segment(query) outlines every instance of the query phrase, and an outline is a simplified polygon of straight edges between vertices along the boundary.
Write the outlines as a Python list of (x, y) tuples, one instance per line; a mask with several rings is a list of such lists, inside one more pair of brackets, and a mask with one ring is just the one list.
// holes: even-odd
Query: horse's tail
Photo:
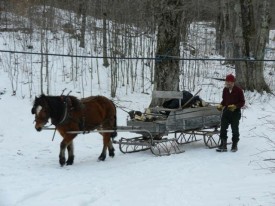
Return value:
[(117, 130), (116, 132), (117, 126), (117, 117), (115, 113), (114, 129), (115, 131), (111, 133), (111, 137), (113, 138), (117, 136)]
[(113, 102), (112, 100), (112, 102), (115, 110), (114, 117), (114, 123), (113, 128), (115, 131), (111, 133), (111, 137), (113, 138), (117, 136), (117, 130), (116, 132), (117, 126), (117, 114), (116, 116), (117, 111), (116, 106)]

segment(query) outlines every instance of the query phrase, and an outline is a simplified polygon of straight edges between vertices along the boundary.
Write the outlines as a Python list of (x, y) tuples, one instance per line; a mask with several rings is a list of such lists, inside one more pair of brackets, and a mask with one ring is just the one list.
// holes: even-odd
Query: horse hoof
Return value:
[(67, 160), (66, 165), (73, 165), (73, 161), (68, 161)]
[(60, 158), (59, 161), (61, 167), (63, 167), (65, 164), (65, 158), (63, 157), (64, 158)]
[(114, 153), (115, 149), (111, 149), (113, 150), (109, 150), (109, 156), (113, 158), (115, 155), (115, 151)]
[(71, 156), (71, 158), (70, 156), (66, 162), (66, 165), (72, 165), (74, 161), (74, 156)]
[(98, 161), (104, 161), (106, 158), (107, 157), (102, 155), (98, 157)]
[(112, 158), (114, 158), (115, 154), (116, 153), (111, 153), (108, 155)]

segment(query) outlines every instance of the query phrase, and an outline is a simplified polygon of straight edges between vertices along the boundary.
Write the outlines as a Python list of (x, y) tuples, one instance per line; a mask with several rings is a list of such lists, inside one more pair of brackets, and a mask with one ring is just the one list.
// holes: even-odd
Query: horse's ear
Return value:
[(35, 108), (33, 107), (31, 111), (32, 114), (35, 114)]
[(35, 99), (33, 103), (34, 104), (31, 110), (31, 113), (34, 114), (35, 114), (35, 104), (38, 98), (39, 97), (35, 96)]

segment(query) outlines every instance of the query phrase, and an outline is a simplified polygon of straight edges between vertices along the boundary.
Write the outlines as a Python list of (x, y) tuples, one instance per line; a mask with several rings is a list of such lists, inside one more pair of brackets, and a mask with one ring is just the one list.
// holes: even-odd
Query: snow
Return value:
[[(0, 128), (0, 149), (1, 159), (0, 182), (0, 205), (5, 206), (68, 205), (77, 206), (88, 205), (99, 206), (110, 205), (125, 206), (130, 205), (137, 206), (144, 205), (148, 206), (161, 205), (192, 205), (196, 206), (205, 205), (262, 205), (267, 206), (275, 205), (275, 180), (273, 171), (269, 169), (274, 165), (262, 160), (274, 157), (275, 153), (266, 151), (274, 148), (265, 137), (274, 138), (273, 134), (275, 129), (274, 123), (275, 98), (266, 94), (262, 95), (255, 93), (246, 93), (253, 101), (247, 101), (248, 106), (244, 111), (240, 126), (241, 139), (238, 152), (219, 153), (205, 147), (202, 141), (185, 145), (185, 153), (160, 157), (156, 157), (148, 151), (131, 154), (124, 154), (119, 151), (118, 145), (115, 145), (116, 155), (113, 159), (108, 157), (104, 162), (96, 162), (101, 151), (102, 143), (101, 137), (97, 134), (79, 135), (75, 140), (75, 163), (71, 166), (60, 167), (58, 162), (59, 144), (61, 138), (58, 133), (52, 142), (53, 131), (36, 132), (32, 123), (34, 118), (31, 114), (32, 100), (10, 95), (12, 91), (7, 88), (5, 94), (0, 96), (1, 123)], [(135, 95), (124, 97), (132, 102), (132, 107), (141, 103), (145, 108), (150, 100), (150, 95), (139, 95), (139, 103), (134, 99)], [(126, 113), (118, 108), (119, 125), (125, 125)], [(126, 133), (122, 133), (116, 138), (131, 136)], [(6, 83), (5, 75), (1, 74), (1, 82)]]
[[(240, 140), (238, 152), (217, 153), (214, 149), (207, 149), (202, 140), (184, 146), (185, 152), (168, 156), (156, 157), (150, 151), (146, 151), (130, 154), (124, 154), (119, 151), (118, 145), (115, 145), (116, 153), (114, 158), (107, 157), (104, 162), (96, 161), (102, 149), (102, 137), (97, 133), (82, 135), (78, 135), (74, 141), (75, 151), (75, 161), (73, 165), (60, 167), (58, 160), (59, 146), (62, 137), (57, 133), (52, 142), (53, 131), (36, 132), (33, 122), (34, 118), (31, 113), (32, 104), (34, 96), (39, 94), (39, 64), (37, 70), (32, 71), (34, 76), (34, 84), (31, 91), (25, 82), (23, 73), (19, 75), (18, 92), (16, 96), (12, 96), (11, 80), (15, 85), (16, 81), (10, 79), (7, 63), (5, 67), (0, 68), (0, 100), (0, 190), (0, 206), (61, 206), (65, 205), (76, 206), (142, 206), (225, 206), (275, 206), (275, 191), (274, 162), (263, 160), (275, 158), (274, 149), (275, 113), (275, 97), (271, 95), (246, 92), (246, 107), (243, 111), (240, 126)], [(91, 80), (85, 78), (86, 83), (84, 89), (81, 81), (70, 84), (68, 79), (62, 82), (59, 78), (66, 78), (56, 73), (62, 64), (60, 60), (54, 60), (52, 64), (51, 91), (52, 95), (59, 95), (64, 88), (72, 89), (72, 94), (80, 98), (89, 94), (102, 94), (109, 97), (110, 89), (110, 72), (101, 66), (100, 74), (94, 71), (94, 76), (100, 75), (100, 78)], [(119, 86), (115, 102), (125, 109), (133, 109), (143, 111), (149, 104), (151, 96), (147, 94), (142, 94), (138, 91), (132, 92), (130, 88)], [(203, 89), (199, 95), (210, 102), (220, 102), (223, 82), (211, 81), (203, 76), (198, 80)], [(232, 69), (219, 66), (220, 68), (206, 72), (206, 76), (224, 75)], [(127, 114), (118, 107), (118, 125), (126, 125)], [(11, 42), (5, 37), (1, 41), (0, 47), (11, 48), (19, 42)], [(117, 139), (124, 137), (131, 137), (136, 134), (128, 133), (119, 133)], [(9, 56), (2, 55), (2, 64), (8, 61)], [(274, 86), (274, 77), (269, 76), (269, 85)], [(68, 61), (62, 65), (71, 65)]]

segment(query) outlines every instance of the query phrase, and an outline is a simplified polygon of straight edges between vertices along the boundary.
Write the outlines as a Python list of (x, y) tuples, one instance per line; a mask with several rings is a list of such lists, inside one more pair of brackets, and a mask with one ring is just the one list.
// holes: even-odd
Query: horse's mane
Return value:
[(74, 110), (81, 110), (83, 107), (83, 105), (79, 99), (74, 96), (69, 96), (69, 97), (71, 101), (72, 106)]

